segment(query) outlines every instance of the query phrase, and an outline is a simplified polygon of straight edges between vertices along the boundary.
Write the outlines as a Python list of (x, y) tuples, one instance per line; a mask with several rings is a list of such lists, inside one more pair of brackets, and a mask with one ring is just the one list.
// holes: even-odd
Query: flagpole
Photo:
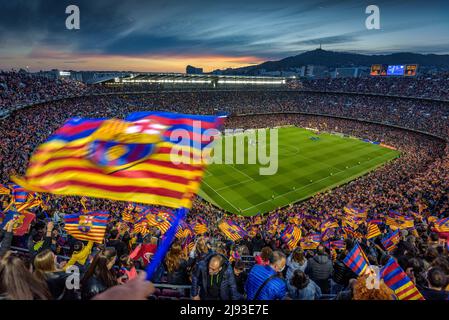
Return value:
[(146, 271), (146, 280), (151, 281), (155, 272), (164, 258), (175, 236), (179, 223), (183, 220), (186, 215), (188, 210), (183, 207), (178, 209), (177, 208), (177, 213), (174, 221), (170, 228), (169, 228), (165, 234), (165, 238), (160, 246), (157, 250), (149, 265), (147, 266)]

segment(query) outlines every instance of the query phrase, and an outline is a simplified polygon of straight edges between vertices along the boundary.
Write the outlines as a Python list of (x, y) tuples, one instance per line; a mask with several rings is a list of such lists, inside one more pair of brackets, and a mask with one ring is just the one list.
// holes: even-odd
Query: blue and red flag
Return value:
[(381, 272), (381, 276), (388, 287), (394, 291), (399, 300), (425, 300), (424, 298), (411, 280), (395, 260), (391, 256), (386, 265), (382, 268)]
[(364, 274), (369, 266), (368, 260), (366, 256), (361, 248), (357, 242), (351, 251), (350, 251), (343, 261), (346, 266), (359, 276)]

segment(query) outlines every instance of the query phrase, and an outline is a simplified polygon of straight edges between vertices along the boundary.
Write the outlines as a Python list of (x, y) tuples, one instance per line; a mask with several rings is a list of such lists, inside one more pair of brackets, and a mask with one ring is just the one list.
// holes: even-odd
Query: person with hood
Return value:
[(330, 291), (330, 279), (332, 275), (333, 271), (333, 265), (331, 260), (326, 253), (323, 245), (318, 246), (316, 255), (308, 260), (307, 265), (305, 272), (321, 289), (323, 294), (328, 294)]
[(233, 270), (231, 265), (224, 255), (214, 253), (210, 253), (206, 258), (199, 262), (198, 267), (192, 275), (191, 297), (195, 300), (236, 300), (241, 297), (238, 292)]
[(320, 299), (321, 295), (321, 290), (319, 286), (307, 276), (304, 272), (297, 268), (293, 273), (292, 278), (288, 282), (289, 298), (296, 300), (316, 300)]
[(301, 248), (297, 247), (298, 248), (295, 248), (293, 252), (288, 256), (286, 264), (287, 268), (286, 277), (287, 281), (291, 280), (293, 276), (293, 273), (297, 270), (303, 271), (304, 272), (307, 266), (307, 260), (304, 256), (304, 252)]

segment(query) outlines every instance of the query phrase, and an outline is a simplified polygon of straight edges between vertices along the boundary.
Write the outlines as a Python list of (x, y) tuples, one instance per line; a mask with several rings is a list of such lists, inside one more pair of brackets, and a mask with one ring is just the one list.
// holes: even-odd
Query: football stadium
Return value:
[[(385, 33), (372, 33), (363, 41), (364, 32), (378, 32), (364, 27), (349, 34), (340, 20), (327, 21), (326, 10), (357, 16), (361, 5), (324, 2), (319, 6), (291, 3), (291, 11), (264, 2), (257, 17), (244, 4), (230, 3), (232, 10), (213, 4), (174, 5), (173, 12), (165, 6), (111, 4), (105, 13), (92, 4), (79, 5), (80, 26), (76, 23), (78, 6), (50, 5), (37, 0), (35, 6), (19, 3), (0, 12), (0, 40), (8, 45), (0, 50), (0, 300), (146, 300), (154, 309), (163, 303), (168, 315), (197, 315), (203, 302), (228, 302), (269, 304), (270, 300), (292, 300), (295, 313), (300, 300), (341, 301), (364, 300), (449, 300), (449, 53), (449, 49), (436, 40), (447, 20), (411, 31), (393, 26), (386, 16)], [(413, 34), (428, 39), (424, 45), (409, 46), (399, 41)], [(427, 13), (399, 5), (409, 15), (400, 18), (404, 25), (417, 14), (424, 19)], [(63, 30), (48, 21), (59, 13), (67, 20)], [(440, 16), (438, 7), (429, 7), (429, 22)], [(313, 39), (313, 34), (321, 34), (323, 21), (333, 32)], [(36, 22), (36, 30), (27, 25), (19, 26), (11, 20)], [(304, 25), (307, 35), (289, 34)], [(398, 10), (385, 4), (382, 11)], [(226, 13), (238, 13), (237, 17), (222, 17)], [(17, 43), (24, 36), (31, 44)], [(358, 26), (360, 17), (348, 20)], [(302, 11), (313, 13), (308, 21)], [(377, 47), (380, 38), (385, 47)]]

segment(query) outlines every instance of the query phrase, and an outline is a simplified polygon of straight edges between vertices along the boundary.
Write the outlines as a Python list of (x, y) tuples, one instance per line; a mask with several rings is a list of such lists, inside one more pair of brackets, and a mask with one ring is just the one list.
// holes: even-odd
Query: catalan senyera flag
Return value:
[(350, 251), (343, 261), (346, 266), (359, 276), (364, 274), (369, 266), (368, 260), (362, 249), (358, 243), (357, 242), (351, 251)]
[(386, 265), (382, 268), (381, 272), (381, 276), (388, 287), (394, 291), (399, 300), (425, 300), (424, 298), (415, 285), (399, 265), (391, 256)]
[(248, 234), (247, 233), (242, 227), (241, 227), (231, 220), (222, 220), (218, 225), (218, 227), (227, 237), (233, 241), (237, 241), (241, 239)]
[(109, 213), (104, 211), (93, 211), (85, 213), (68, 214), (64, 216), (65, 226), (66, 232), (76, 239), (89, 241), (93, 241), (98, 243), (102, 243), (104, 238), (109, 218)]
[(192, 115), (163, 112), (137, 112), (129, 115), (125, 120), (117, 119), (97, 119), (75, 118), (70, 119), (43, 144), (39, 146), (31, 158), (24, 178), (13, 177), (11, 179), (28, 190), (65, 195), (75, 195), (152, 204), (178, 208), (191, 208), (192, 196), (198, 192), (206, 163), (206, 156), (210, 150), (210, 144), (218, 133), (217, 129), (223, 122), (222, 117)]
[(288, 225), (282, 233), (281, 236), (282, 241), (288, 246), (289, 250), (292, 250), (297, 247), (298, 241), (300, 240), (301, 236), (301, 229), (295, 225)]
[(382, 234), (377, 224), (369, 223), (367, 229), (366, 239), (371, 239), (376, 237)]

